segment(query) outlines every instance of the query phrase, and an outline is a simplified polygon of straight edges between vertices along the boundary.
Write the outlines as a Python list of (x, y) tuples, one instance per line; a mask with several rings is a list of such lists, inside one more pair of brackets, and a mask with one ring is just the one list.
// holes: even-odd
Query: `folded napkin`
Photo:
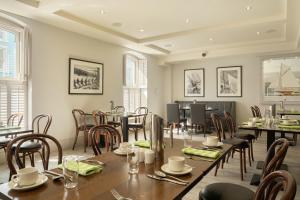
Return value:
[(287, 129), (295, 129), (300, 130), (300, 125), (284, 125), (280, 124), (279, 126), (278, 124), (278, 128)]
[(197, 149), (189, 147), (187, 148), (182, 149), (182, 151), (183, 153), (192, 155), (204, 157), (216, 159), (220, 155), (220, 151), (216, 150), (213, 151), (209, 150), (205, 150)]
[(138, 146), (144, 148), (150, 148), (150, 141), (140, 140), (141, 141), (137, 141), (133, 144), (136, 146)]
[[(83, 176), (87, 176), (102, 171), (103, 167), (99, 165), (93, 165), (82, 162), (78, 162), (78, 174), (82, 175)], [(76, 171), (76, 161), (72, 161), (68, 162), (67, 168), (72, 171)], [(58, 168), (63, 169), (62, 165), (61, 163), (58, 167)]]
[(18, 129), (22, 128), (19, 126), (2, 126), (4, 127), (0, 127), (0, 131), (3, 130), (7, 130)]

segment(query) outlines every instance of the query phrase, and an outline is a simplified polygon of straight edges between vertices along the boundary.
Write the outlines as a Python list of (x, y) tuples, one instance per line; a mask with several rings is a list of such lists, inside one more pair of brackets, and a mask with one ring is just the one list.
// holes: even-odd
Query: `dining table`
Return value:
[(277, 113), (275, 114), (280, 115), (281, 119), (282, 117), (283, 116), (289, 115), (294, 116), (300, 116), (300, 111), (290, 110), (280, 110), (282, 111), (277, 111)]
[(32, 133), (33, 131), (33, 129), (23, 128), (23, 127), (7, 126), (3, 126), (1, 127), (0, 128), (0, 137), (7, 137), (13, 135), (17, 135), (21, 134)]
[[(193, 168), (190, 173), (177, 177), (189, 182), (187, 185), (180, 185), (164, 181), (155, 180), (146, 175), (153, 174), (155, 170), (160, 170), (162, 165), (167, 162), (169, 156), (184, 156), (182, 149), (184, 146), (184, 140), (175, 139), (173, 148), (165, 146), (162, 156), (156, 158), (153, 164), (149, 164), (139, 163), (139, 174), (128, 174), (129, 167), (126, 156), (117, 155), (112, 152), (108, 152), (88, 159), (98, 160), (104, 163), (102, 171), (88, 176), (80, 176), (78, 180), (78, 186), (74, 189), (65, 189), (62, 180), (53, 181), (49, 178), (45, 184), (32, 190), (26, 191), (20, 191), (10, 190), (8, 183), (0, 184), (0, 198), (2, 194), (3, 199), (32, 200), (56, 200), (60, 199), (69, 200), (93, 200), (100, 199), (111, 200), (115, 199), (110, 191), (114, 189), (119, 192), (122, 196), (131, 198), (133, 200), (148, 200), (161, 199), (165, 200), (174, 199), (181, 199), (186, 194), (226, 156), (232, 149), (231, 145), (225, 144), (219, 149), (220, 155), (214, 159), (206, 159), (196, 156), (186, 157), (186, 164)], [(193, 148), (203, 148), (202, 142), (192, 141)], [(56, 168), (51, 170), (62, 174), (62, 170)]]

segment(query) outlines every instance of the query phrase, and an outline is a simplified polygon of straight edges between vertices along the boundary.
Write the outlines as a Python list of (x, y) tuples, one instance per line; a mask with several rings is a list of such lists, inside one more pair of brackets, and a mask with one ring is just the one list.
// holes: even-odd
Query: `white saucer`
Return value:
[(127, 155), (127, 151), (121, 151), (120, 149), (116, 149), (115, 148), (114, 153), (118, 155), (124, 155), (122, 156)]
[(168, 166), (168, 164), (165, 164), (161, 166), (161, 170), (166, 173), (168, 174), (175, 175), (184, 175), (190, 173), (192, 171), (192, 167), (186, 164), (185, 165), (183, 170), (181, 171), (171, 171)]
[(47, 182), (48, 178), (47, 176), (43, 174), (39, 174), (38, 177), (38, 179), (36, 183), (31, 185), (25, 186), (20, 186), (22, 187), (15, 185), (17, 184), (12, 181), (9, 182), (8, 185), (10, 189), (20, 191), (30, 190), (38, 187), (42, 185)]
[(209, 147), (220, 147), (224, 144), (222, 142), (218, 142), (217, 145), (207, 145), (207, 142), (206, 141), (202, 143), (204, 146)]

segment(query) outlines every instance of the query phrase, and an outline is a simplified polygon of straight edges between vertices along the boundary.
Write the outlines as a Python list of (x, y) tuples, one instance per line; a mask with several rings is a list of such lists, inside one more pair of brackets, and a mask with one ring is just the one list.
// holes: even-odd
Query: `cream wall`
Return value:
[[(200, 61), (196, 61), (186, 62), (174, 65), (170, 68), (169, 72), (172, 78), (169, 82), (171, 82), (171, 88), (172, 92), (171, 97), (164, 97), (170, 99), (165, 101), (167, 102), (178, 100), (191, 100), (197, 99), (197, 101), (236, 101), (236, 112), (238, 121), (247, 120), (251, 116), (250, 109), (250, 105), (260, 105), (260, 96), (261, 92), (260, 88), (261, 82), (261, 58), (254, 56), (235, 56), (233, 57), (226, 57), (210, 59), (204, 59)], [(216, 90), (216, 68), (223, 66), (238, 66), (240, 65), (242, 66), (243, 74), (243, 91), (242, 97), (236, 97), (232, 98), (228, 97), (217, 97)], [(205, 68), (205, 97), (184, 97), (184, 69), (193, 69), (195, 68)]]
[[(20, 20), (24, 22), (30, 27), (32, 35), (32, 51), (31, 82), (32, 88), (29, 89), (32, 91), (32, 117), (42, 113), (49, 113), (54, 117), (48, 133), (59, 139), (65, 149), (72, 145), (75, 133), (74, 121), (71, 112), (73, 108), (79, 108), (89, 112), (96, 109), (106, 111), (110, 109), (109, 101), (113, 100), (116, 105), (122, 105), (122, 79), (123, 55), (129, 50), (118, 46), (106, 43), (71, 32), (67, 31), (23, 17), (16, 17)], [(71, 57), (104, 63), (104, 95), (68, 95), (68, 59)], [(157, 59), (151, 56), (145, 55), (148, 60), (148, 104), (150, 112), (162, 114), (163, 90), (162, 86), (163, 82), (162, 75), (163, 69), (157, 65)], [(82, 142), (82, 139), (77, 140)]]

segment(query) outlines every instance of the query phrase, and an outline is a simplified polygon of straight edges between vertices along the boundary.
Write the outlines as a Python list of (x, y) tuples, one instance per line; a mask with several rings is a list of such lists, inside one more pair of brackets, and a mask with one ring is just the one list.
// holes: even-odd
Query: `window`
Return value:
[(143, 106), (147, 107), (147, 61), (146, 59), (142, 59), (132, 55), (128, 54), (124, 56), (124, 77), (123, 98), (123, 102), (126, 112), (134, 112), (136, 108)]
[(21, 79), (20, 70), (20, 55), (21, 37), (21, 33), (12, 28), (5, 26), (0, 23), (0, 121), (4, 124), (6, 124), (8, 117), (12, 114), (18, 113), (22, 113), (24, 117), (21, 126), (25, 126), (26, 114), (26, 108), (27, 86), (27, 82)]

